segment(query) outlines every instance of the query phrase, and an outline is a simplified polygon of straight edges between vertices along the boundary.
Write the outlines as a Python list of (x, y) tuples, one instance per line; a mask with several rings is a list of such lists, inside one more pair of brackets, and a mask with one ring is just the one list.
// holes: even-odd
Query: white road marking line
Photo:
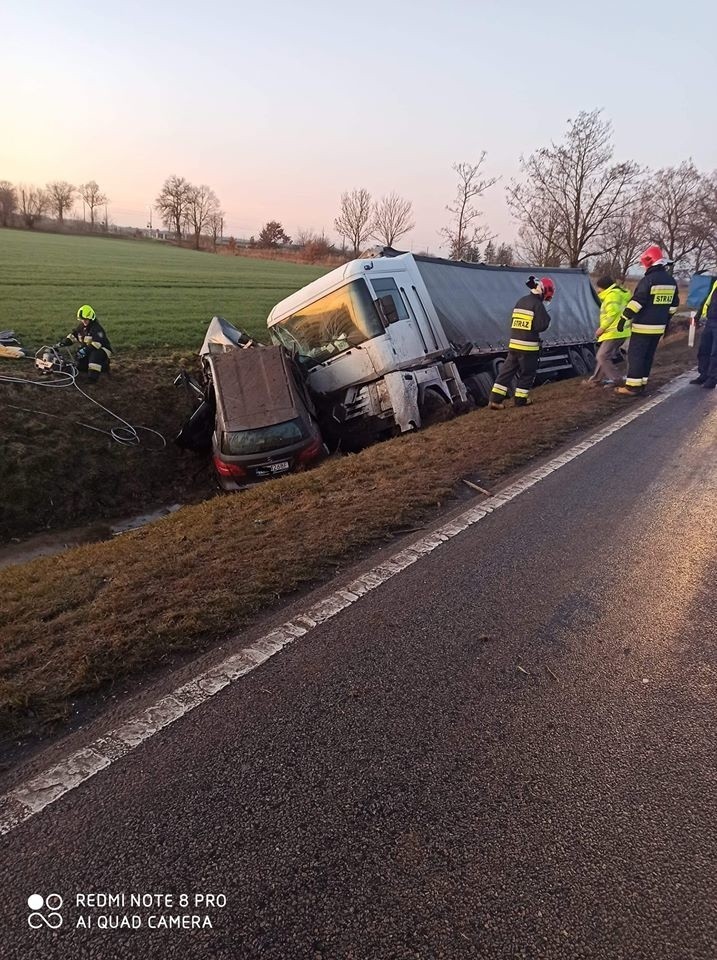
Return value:
[(6, 834), (136, 748), (157, 733), (218, 693), (233, 682), (255, 669), (296, 639), (303, 636), (317, 625), (330, 620), (365, 594), (378, 587), (471, 526), (506, 504), (553, 473), (679, 391), (692, 375), (690, 371), (674, 379), (651, 398), (568, 450), (528, 473), (495, 495), (472, 507), (359, 577), (255, 641), (249, 646), (176, 689), (136, 716), (63, 760), (0, 797), (0, 835)]

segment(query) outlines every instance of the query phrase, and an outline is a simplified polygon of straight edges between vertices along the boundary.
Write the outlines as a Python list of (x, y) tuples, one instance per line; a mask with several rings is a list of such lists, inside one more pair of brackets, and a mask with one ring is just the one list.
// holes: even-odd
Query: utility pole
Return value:
[(220, 219), (220, 239), (224, 238), (223, 237), (223, 227), (224, 221), (222, 216)]

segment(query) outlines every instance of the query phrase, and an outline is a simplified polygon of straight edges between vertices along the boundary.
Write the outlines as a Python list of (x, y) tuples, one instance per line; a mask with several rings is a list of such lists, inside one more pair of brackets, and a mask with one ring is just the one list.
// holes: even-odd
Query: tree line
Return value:
[[(547, 267), (582, 266), (624, 278), (646, 245), (656, 241), (680, 270), (699, 269), (717, 266), (717, 170), (709, 173), (699, 170), (692, 159), (653, 171), (632, 161), (615, 161), (612, 125), (598, 109), (569, 120), (563, 138), (520, 158), (520, 177), (505, 185), (506, 200), (518, 230), (515, 244), (496, 243), (497, 235), (486, 225), (480, 203), (485, 193), (496, 185), (501, 177), (487, 175), (485, 150), (475, 162), (455, 162), (456, 188), (453, 200), (446, 205), (447, 223), (439, 233), (451, 259), (511, 265), (515, 261)], [(343, 251), (357, 257), (371, 240), (391, 248), (415, 228), (412, 202), (392, 192), (376, 200), (366, 188), (343, 192), (333, 226), (343, 242)], [(0, 224), (6, 226), (17, 216), (28, 228), (49, 211), (62, 223), (80, 197), (94, 229), (98, 210), (109, 201), (94, 180), (76, 187), (64, 181), (54, 181), (41, 188), (0, 181)], [(215, 192), (205, 184), (197, 186), (174, 174), (166, 179), (154, 204), (165, 226), (180, 242), (187, 233), (199, 249), (202, 235), (211, 237), (215, 250), (223, 229), (224, 213)], [(264, 249), (293, 245), (279, 220), (269, 220), (248, 244)], [(341, 252), (322, 234), (300, 229), (294, 247), (311, 248), (317, 259)]]
[(167, 230), (174, 233), (177, 240), (181, 241), (184, 233), (190, 233), (193, 237), (195, 249), (199, 249), (202, 233), (211, 236), (215, 248), (217, 239), (222, 233), (224, 214), (218, 198), (213, 190), (205, 184), (195, 186), (183, 177), (172, 175), (166, 179), (158, 196), (155, 201), (155, 206)]
[(588, 264), (597, 270), (623, 278), (648, 243), (658, 243), (678, 268), (700, 270), (717, 262), (717, 172), (702, 173), (690, 158), (674, 166), (651, 170), (631, 161), (615, 161), (612, 126), (599, 110), (580, 113), (569, 125), (562, 141), (537, 150), (520, 160), (522, 177), (506, 187), (507, 202), (518, 225), (519, 250), (524, 259), (547, 266), (580, 266)]
[(75, 186), (66, 181), (54, 181), (47, 183), (44, 188), (33, 185), (21, 184), (16, 186), (3, 179), (0, 183), (0, 224), (4, 227), (12, 225), (17, 217), (27, 229), (33, 229), (38, 220), (47, 215), (54, 215), (61, 226), (71, 214), (76, 203), (81, 200), (88, 212), (91, 230), (95, 228), (98, 211), (107, 205), (109, 200), (94, 180)]
[[(475, 163), (462, 162), (452, 165), (457, 181), (454, 199), (445, 207), (450, 219), (440, 232), (451, 259), (509, 265), (518, 262), (549, 267), (586, 267), (621, 278), (636, 264), (643, 249), (651, 242), (658, 243), (677, 268), (698, 270), (717, 266), (717, 171), (706, 173), (698, 169), (692, 159), (653, 171), (632, 161), (615, 161), (612, 126), (599, 110), (581, 112), (569, 123), (563, 140), (520, 157), (521, 177), (505, 186), (506, 199), (517, 228), (517, 244), (494, 244), (497, 237), (484, 222), (479, 200), (501, 177), (485, 175), (485, 150)], [(336, 231), (347, 240), (355, 256), (372, 236), (389, 245), (412, 229), (411, 203), (392, 195), (390, 203), (373, 204), (368, 190), (358, 188), (341, 196), (341, 211), (334, 223)]]

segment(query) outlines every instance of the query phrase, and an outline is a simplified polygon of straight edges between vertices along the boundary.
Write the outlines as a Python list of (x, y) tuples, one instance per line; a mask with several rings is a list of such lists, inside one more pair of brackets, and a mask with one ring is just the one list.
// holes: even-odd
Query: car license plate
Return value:
[(269, 465), (269, 468), (272, 473), (276, 473), (283, 472), (289, 469), (289, 461), (282, 461)]

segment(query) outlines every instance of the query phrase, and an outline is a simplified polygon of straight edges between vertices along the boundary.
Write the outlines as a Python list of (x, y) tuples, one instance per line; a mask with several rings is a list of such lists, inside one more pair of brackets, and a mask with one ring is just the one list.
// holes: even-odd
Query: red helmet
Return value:
[(658, 244), (651, 244), (640, 257), (640, 262), (645, 269), (647, 269), (656, 263), (664, 259), (663, 251)]
[(540, 283), (543, 293), (543, 300), (547, 302), (551, 301), (555, 293), (555, 285), (552, 279), (548, 277), (544, 277), (540, 279)]

